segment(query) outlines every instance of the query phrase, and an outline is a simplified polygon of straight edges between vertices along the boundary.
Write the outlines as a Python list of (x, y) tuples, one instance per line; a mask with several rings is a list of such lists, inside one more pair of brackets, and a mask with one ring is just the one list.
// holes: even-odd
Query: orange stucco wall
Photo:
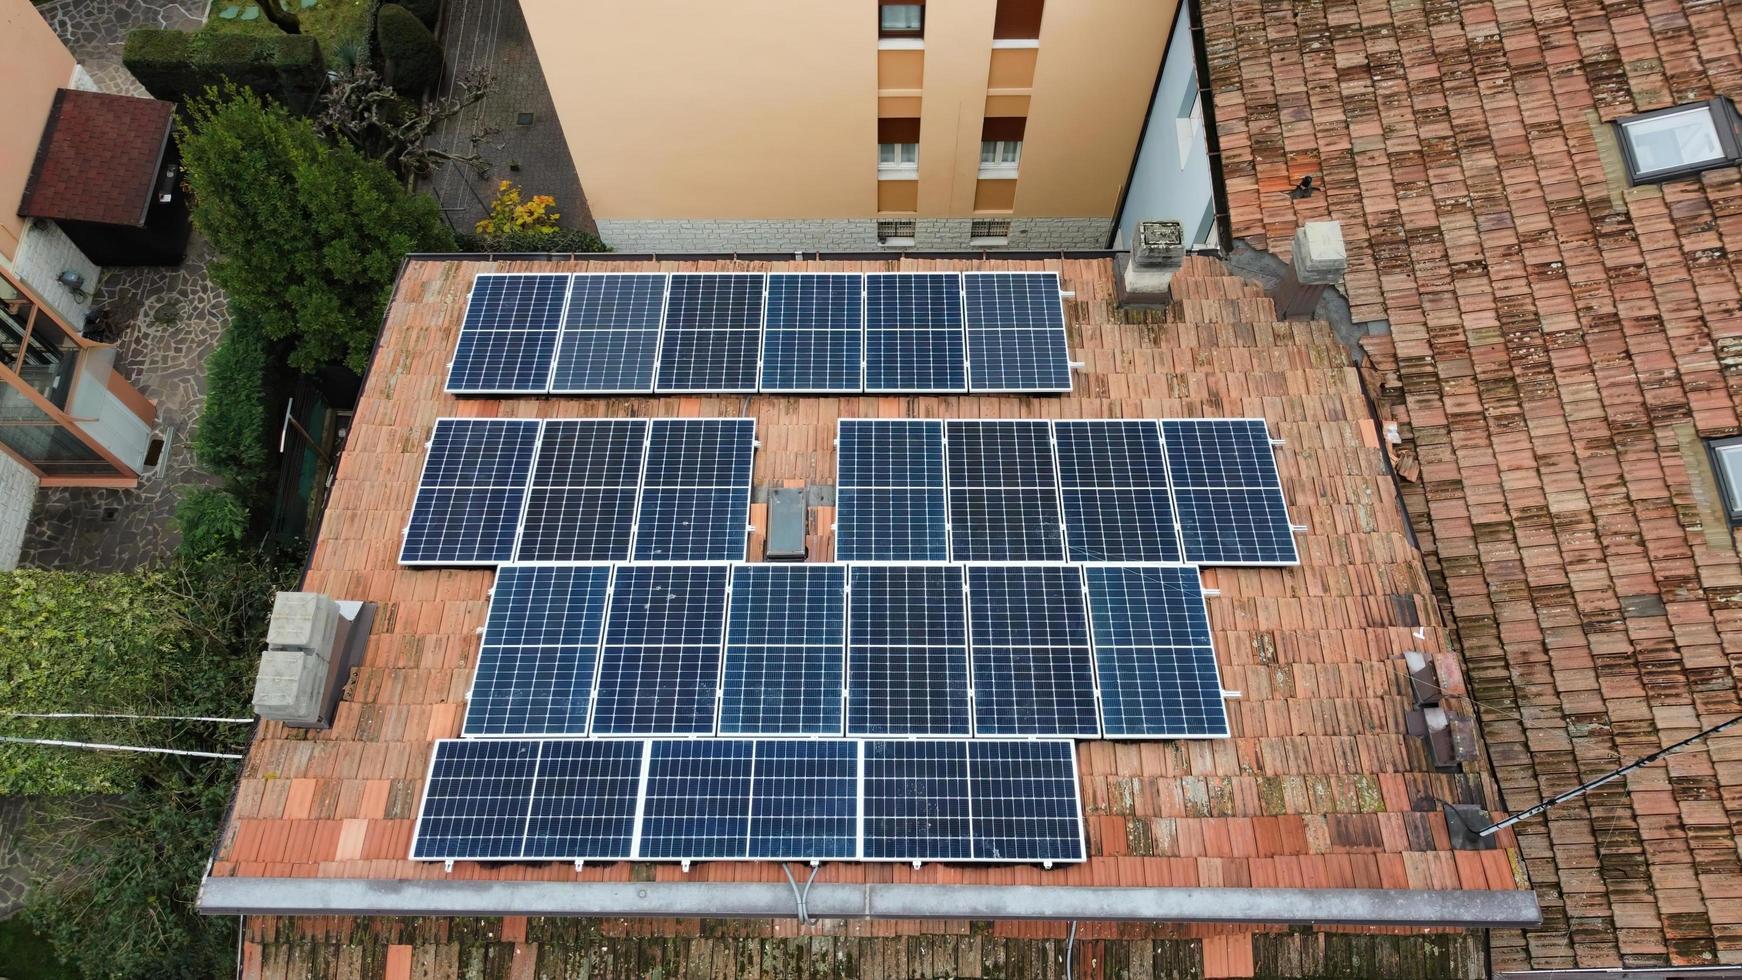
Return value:
[[(728, 4), (689, 0), (521, 0), (591, 208), (599, 219), (867, 217), (877, 212), (875, 159), (880, 63), (874, 0), (737, 0)], [(1049, 0), (1044, 14), (1038, 51), (998, 51), (1000, 68), (1033, 62), (1032, 93), (990, 92), (1002, 113), (1026, 99), (1029, 119), (1013, 212), (1019, 216), (1111, 217), (1134, 150), (1178, 0)], [(927, 5), (924, 52), (885, 52), (883, 115), (910, 113), (909, 80), (918, 81), (921, 125), (918, 215), (961, 218), (973, 214), (981, 127), (993, 78), (993, 28), (998, 0), (948, 0)]]
[(17, 212), (56, 90), (68, 84), (76, 61), (28, 0), (0, 0), (0, 89), (6, 105), (0, 135), (0, 255), (14, 259), (25, 224)]

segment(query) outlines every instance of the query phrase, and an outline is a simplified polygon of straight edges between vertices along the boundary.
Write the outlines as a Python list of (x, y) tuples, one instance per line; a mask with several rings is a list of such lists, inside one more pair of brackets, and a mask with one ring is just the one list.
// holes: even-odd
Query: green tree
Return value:
[(401, 257), (410, 252), (452, 251), (454, 242), (432, 198), (408, 192), (382, 164), (366, 159), (349, 145), (329, 146), (310, 123), (248, 91), (228, 86), (190, 104), (178, 139), (194, 200), (193, 219), (220, 255), (211, 272), (238, 312), (255, 318), (268, 338), (294, 341), (289, 364), (306, 372), (336, 362), (360, 372), (366, 365)]

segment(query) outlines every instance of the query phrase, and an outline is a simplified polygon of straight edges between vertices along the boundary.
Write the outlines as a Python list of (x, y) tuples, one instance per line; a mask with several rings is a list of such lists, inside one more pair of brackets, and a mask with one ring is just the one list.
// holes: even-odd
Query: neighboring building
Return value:
[(1102, 248), (1106, 244), (1176, 9), (1175, 0), (949, 0), (937, 3), (756, 0), (733, 3), (573, 3), (566, 0), (526, 0), (521, 4), (602, 239), (622, 251), (690, 251), (828, 249)]
[(1209, 94), (1193, 47), (1195, 0), (1182, 0), (1172, 24), (1164, 59), (1114, 231), (1112, 248), (1129, 251), (1134, 243), (1138, 221), (1167, 220), (1180, 222), (1185, 248), (1215, 248), (1224, 244), (1220, 239), (1216, 195), (1207, 126)]

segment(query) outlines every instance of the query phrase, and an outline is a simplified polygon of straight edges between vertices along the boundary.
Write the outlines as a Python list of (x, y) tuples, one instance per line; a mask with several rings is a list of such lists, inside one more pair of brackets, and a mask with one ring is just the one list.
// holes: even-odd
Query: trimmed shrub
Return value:
[(196, 32), (148, 29), (130, 32), (123, 51), (123, 62), (153, 97), (184, 103), (227, 80), (283, 103), (299, 113), (309, 112), (326, 78), (318, 41), (309, 35), (259, 35), (222, 32)]
[(461, 237), (461, 250), (471, 252), (524, 253), (589, 253), (608, 252), (613, 250), (594, 235), (576, 229), (558, 228), (552, 231), (512, 231), (504, 234), (487, 236), (469, 235)]
[(198, 425), (194, 446), (199, 465), (231, 482), (233, 486), (255, 490), (267, 477), (268, 457), (264, 387), (268, 359), (266, 340), (258, 326), (241, 311), (233, 311), (233, 321), (220, 344), (207, 362), (207, 395), (204, 411)]
[(419, 97), (434, 87), (440, 80), (443, 64), (441, 47), (427, 26), (406, 8), (395, 2), (381, 5), (376, 16), (377, 40), (386, 62), (388, 80), (395, 90), (409, 97)]
[(246, 534), (249, 518), (246, 508), (234, 494), (219, 488), (201, 487), (188, 491), (178, 503), (175, 520), (181, 539), (178, 550), (184, 558), (198, 559), (239, 550)]
[(433, 32), (436, 28), (443, 5), (443, 0), (399, 0), (399, 4), (404, 7), (414, 15), (427, 27)]

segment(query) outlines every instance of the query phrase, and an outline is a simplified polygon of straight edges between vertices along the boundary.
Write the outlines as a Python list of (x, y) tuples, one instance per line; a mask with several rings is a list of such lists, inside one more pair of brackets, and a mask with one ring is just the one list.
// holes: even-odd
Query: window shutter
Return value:
[(1026, 117), (987, 117), (983, 121), (981, 141), (1023, 141)]
[(920, 120), (916, 118), (878, 118), (878, 143), (919, 143), (919, 128)]

